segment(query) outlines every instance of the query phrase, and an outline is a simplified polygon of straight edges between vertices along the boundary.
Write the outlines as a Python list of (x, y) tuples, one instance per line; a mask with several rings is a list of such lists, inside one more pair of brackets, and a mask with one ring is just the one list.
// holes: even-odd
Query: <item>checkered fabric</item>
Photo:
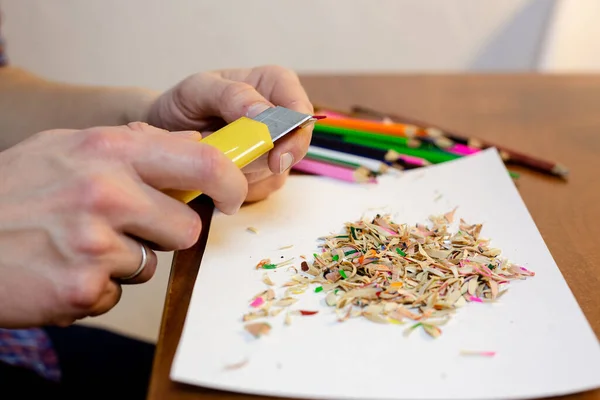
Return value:
[(43, 329), (0, 329), (0, 361), (12, 365), (27, 368), (34, 371), (44, 378), (54, 381), (59, 381), (61, 376), (57, 355), (53, 350), (51, 341)]

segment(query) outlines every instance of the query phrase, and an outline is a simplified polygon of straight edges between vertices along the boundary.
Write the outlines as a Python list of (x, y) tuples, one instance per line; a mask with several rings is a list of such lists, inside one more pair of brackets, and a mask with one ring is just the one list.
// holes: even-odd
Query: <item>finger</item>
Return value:
[(174, 137), (188, 140), (196, 142), (198, 142), (202, 140), (203, 136), (200, 132), (196, 131), (178, 131), (174, 132), (170, 132)]
[(244, 171), (244, 173), (248, 182), (249, 187), (249, 191), (252, 185), (258, 182), (273, 176), (274, 174), (268, 169), (263, 169), (261, 170), (260, 170), (249, 172)]
[[(272, 175), (272, 173), (269, 168), (268, 159), (269, 153), (267, 153), (262, 155), (253, 161), (249, 164), (245, 165), (241, 170), (247, 178), (249, 174), (259, 173), (264, 175), (264, 177)], [(211, 131), (203, 131), (202, 134), (205, 137), (215, 132)]]
[(247, 176), (249, 174), (258, 173), (262, 173), (266, 172), (270, 175), (273, 174), (269, 167), (268, 161), (269, 159), (269, 153), (261, 155), (261, 156), (245, 166), (241, 169), (243, 173)]
[[(142, 251), (140, 243), (127, 235), (116, 231), (106, 219), (95, 217), (86, 220), (86, 227), (81, 227), (69, 233), (77, 238), (67, 239), (73, 243), (73, 249), (80, 255), (79, 264), (95, 265), (94, 271), (98, 274), (94, 275), (82, 284), (78, 285), (77, 289), (86, 288), (85, 284), (94, 289), (87, 289), (83, 300), (78, 302), (86, 307), (95, 301), (90, 301), (88, 296), (99, 292), (101, 288), (92, 284), (99, 279), (98, 275), (115, 279), (123, 278), (133, 274), (142, 263)], [(157, 262), (157, 256), (146, 246), (146, 261), (144, 270), (137, 278), (128, 283), (140, 283), (149, 280), (154, 274)], [(109, 215), (109, 220), (114, 217)]]
[(178, 141), (165, 137), (148, 144), (139, 149), (139, 155), (132, 160), (132, 164), (142, 180), (152, 187), (163, 191), (169, 189), (188, 191), (200, 191), (213, 199), (217, 208), (227, 214), (233, 214), (238, 210), (247, 192), (247, 183), (243, 174), (237, 166), (218, 149), (207, 144)]
[(216, 73), (200, 73), (192, 76), (183, 81), (178, 87), (175, 94), (178, 103), (187, 105), (182, 111), (187, 119), (196, 119), (208, 116), (220, 116), (227, 124), (244, 116), (252, 118), (273, 105), (251, 85), (244, 82), (226, 79)]
[(295, 164), (303, 159), (307, 153), (309, 148), (312, 136), (312, 125), (294, 131), (279, 139), (272, 150), (268, 153), (268, 161), (269, 169), (275, 173), (281, 174), (290, 170)]
[[(224, 78), (228, 73), (215, 74), (207, 73), (194, 75), (182, 83), (176, 95), (179, 99), (178, 103), (188, 105), (183, 109), (188, 111), (187, 119), (195, 119), (208, 115), (219, 115), (227, 122), (231, 122), (243, 116), (252, 118), (273, 105), (280, 105), (294, 110), (312, 115), (313, 107), (296, 74), (289, 70), (279, 67), (264, 67), (253, 70), (244, 82)], [(306, 155), (312, 134), (312, 126), (292, 133), (281, 139), (267, 157), (255, 161), (249, 168), (254, 171), (268, 167), (273, 173), (281, 173), (287, 170)]]
[(257, 91), (275, 105), (285, 107), (303, 113), (312, 115), (314, 112), (314, 107), (309, 99), (308, 95), (303, 87), (297, 74), (292, 70), (277, 66), (263, 66), (254, 69), (248, 76), (246, 82), (255, 87)]
[(282, 174), (276, 175), (272, 175), (265, 179), (255, 183), (249, 186), (249, 191), (247, 197), (245, 201), (250, 203), (264, 200), (283, 186), (288, 176), (288, 172)]
[(213, 199), (217, 208), (227, 214), (233, 214), (239, 209), (247, 192), (247, 183), (242, 173), (236, 165), (219, 150), (212, 146), (201, 143), (193, 143), (191, 139), (198, 136), (190, 135), (184, 135), (185, 140), (174, 140), (172, 133), (156, 133), (132, 160), (133, 165), (142, 179), (153, 187), (160, 190), (169, 189), (197, 191), (201, 191)]
[(238, 167), (219, 150), (212, 146), (190, 140), (190, 135), (178, 136), (142, 123), (137, 123), (117, 128), (95, 128), (83, 135), (81, 146), (84, 151), (91, 149), (93, 153), (104, 152), (108, 156), (130, 165), (142, 181), (159, 190), (172, 189), (190, 191), (200, 191), (211, 197), (219, 209), (226, 214), (236, 213), (247, 194), (247, 182)]
[(121, 238), (122, 248), (118, 255), (119, 255), (118, 261), (113, 264), (111, 270), (111, 278), (121, 284), (139, 284), (149, 281), (154, 275), (157, 265), (157, 255), (148, 247), (133, 239), (123, 235)]
[[(248, 77), (249, 84), (256, 84), (256, 90), (276, 105), (288, 108), (306, 114), (313, 115), (314, 108), (297, 75), (291, 70), (277, 66), (265, 66), (254, 69)], [(277, 142), (274, 149), (270, 151), (268, 158), (269, 168), (275, 173), (282, 173), (290, 168), (307, 154), (312, 135), (312, 125), (288, 134)]]
[(120, 285), (113, 281), (108, 281), (104, 291), (103, 292), (96, 303), (90, 308), (87, 314), (92, 317), (97, 316), (104, 314), (112, 309), (120, 301), (122, 293), (122, 289)]
[(185, 204), (168, 196), (148, 185), (141, 183), (142, 200), (137, 202), (131, 201), (127, 212), (119, 213), (113, 216), (113, 224), (119, 230), (132, 236), (145, 240), (152, 248), (163, 251), (183, 250), (192, 246), (198, 240), (202, 226), (201, 220), (197, 213)]
[[(205, 132), (201, 133), (197, 131), (177, 131), (169, 133), (175, 136), (173, 137), (189, 140), (195, 142), (199, 142), (205, 137), (214, 132)], [(195, 243), (199, 234), (199, 227), (196, 236), (192, 235), (192, 242), (188, 245), (181, 246), (176, 244), (165, 244), (164, 240), (153, 240), (154, 244), (162, 243), (162, 245), (158, 246), (161, 250), (166, 251), (183, 249), (187, 248)], [(263, 155), (259, 159), (247, 166), (252, 170), (259, 171), (267, 168), (267, 155)], [(182, 236), (180, 235), (169, 235), (166, 239), (170, 239), (177, 243), (176, 236)], [(217, 208), (224, 207), (218, 200), (217, 202)], [(197, 215), (189, 215), (189, 216), (191, 220), (196, 219)], [(189, 229), (177, 230), (184, 233), (189, 232)], [(256, 167), (257, 162), (264, 165), (261, 167)], [(161, 129), (160, 133), (166, 132)], [(187, 241), (184, 238), (184, 242), (189, 242)], [(190, 238), (190, 235), (185, 236)]]

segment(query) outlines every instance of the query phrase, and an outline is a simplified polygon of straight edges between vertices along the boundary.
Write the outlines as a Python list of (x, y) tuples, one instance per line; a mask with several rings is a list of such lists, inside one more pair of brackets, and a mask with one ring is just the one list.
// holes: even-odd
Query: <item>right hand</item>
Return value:
[[(246, 197), (248, 188), (244, 174), (216, 148), (198, 142), (199, 132), (172, 133), (141, 123), (118, 127), (98, 127), (81, 131), (57, 130), (39, 133), (0, 154), (0, 327), (17, 328), (45, 325), (68, 325), (79, 319), (105, 313), (118, 303), (121, 293), (120, 279), (132, 274), (141, 263), (141, 239), (154, 249), (169, 251), (188, 248), (197, 241), (202, 227), (199, 216), (188, 206), (162, 193), (164, 189), (199, 190), (212, 198), (217, 208), (227, 214), (236, 213)], [(155, 253), (148, 248), (148, 264), (141, 274), (127, 283), (143, 283), (153, 276), (157, 261)]]

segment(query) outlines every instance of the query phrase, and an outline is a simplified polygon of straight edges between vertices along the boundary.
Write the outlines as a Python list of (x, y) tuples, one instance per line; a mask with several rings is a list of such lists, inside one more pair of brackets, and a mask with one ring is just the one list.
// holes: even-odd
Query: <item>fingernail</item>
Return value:
[(190, 136), (200, 134), (200, 132), (198, 131), (190, 130), (188, 131), (174, 131), (170, 132), (172, 133), (183, 136)]
[(202, 139), (202, 135), (200, 132), (196, 131), (177, 131), (173, 132), (170, 132), (180, 137), (183, 137), (196, 140), (200, 140)]
[(248, 109), (246, 115), (249, 118), (254, 118), (261, 113), (270, 108), (271, 108), (268, 104), (264, 103), (256, 103), (247, 108)]
[(290, 153), (284, 153), (284, 154), (280, 156), (280, 173), (284, 173), (286, 171), (292, 166), (294, 159), (293, 155)]

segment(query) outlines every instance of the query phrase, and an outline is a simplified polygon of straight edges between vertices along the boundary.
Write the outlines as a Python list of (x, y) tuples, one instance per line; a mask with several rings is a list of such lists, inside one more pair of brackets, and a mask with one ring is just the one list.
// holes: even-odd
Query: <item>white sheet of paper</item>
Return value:
[[(367, 186), (334, 181), (324, 177), (292, 176), (284, 188), (265, 201), (244, 208), (234, 217), (215, 212), (204, 257), (196, 282), (184, 328), (171, 371), (172, 380), (205, 387), (256, 394), (315, 399), (475, 399), (526, 398), (564, 394), (600, 387), (600, 345), (562, 276), (496, 151), (492, 149), (455, 161), (380, 179), (378, 184)], [(501, 248), (503, 256), (535, 272), (536, 276), (509, 284), (508, 292), (495, 304), (468, 303), (443, 328), (442, 336), (434, 340), (419, 330), (405, 338), (403, 331), (408, 325), (376, 324), (361, 317), (339, 324), (332, 309), (324, 305), (324, 295), (310, 288), (292, 308), (320, 310), (319, 314), (308, 317), (294, 317), (291, 326), (284, 325), (284, 313), (268, 320), (274, 329), (266, 336), (256, 339), (243, 330), (242, 315), (250, 310), (250, 298), (268, 287), (261, 281), (264, 270), (255, 270), (260, 259), (283, 260), (293, 257), (298, 268), (303, 254), (310, 259), (317, 248), (317, 237), (340, 231), (345, 223), (378, 212), (390, 212), (398, 223), (426, 222), (429, 215), (445, 213), (456, 206), (456, 221), (462, 218), (471, 223), (483, 223), (482, 236), (490, 238), (492, 247)], [(275, 282), (278, 297), (284, 292), (279, 286), (294, 273), (283, 270), (267, 271)], [(496, 351), (495, 357), (468, 357), (459, 355), (460, 350)], [(226, 366), (244, 361), (248, 364), (236, 370), (225, 370)], [(259, 229), (258, 235), (245, 230), (251, 226)], [(295, 245), (291, 250), (277, 250), (286, 245)]]

